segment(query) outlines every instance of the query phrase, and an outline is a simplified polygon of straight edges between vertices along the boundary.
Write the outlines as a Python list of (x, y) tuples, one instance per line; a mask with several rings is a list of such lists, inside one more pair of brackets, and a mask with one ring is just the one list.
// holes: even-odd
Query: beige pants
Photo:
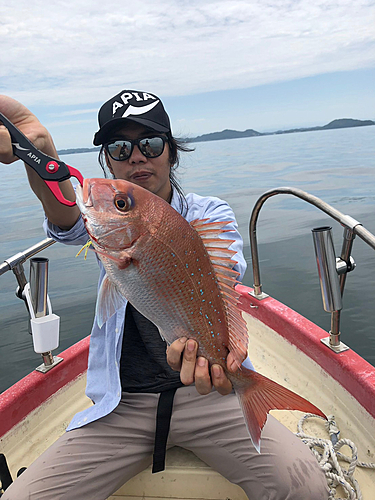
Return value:
[[(215, 390), (206, 396), (199, 395), (194, 386), (179, 388), (175, 396), (168, 446), (177, 445), (192, 451), (201, 459), (232, 482), (242, 487), (250, 500), (328, 500), (328, 490), (324, 476), (311, 452), (306, 446), (275, 419), (269, 416), (262, 433), (261, 455), (252, 447), (235, 394), (220, 396)], [(1, 500), (104, 500), (129, 479), (147, 467), (151, 462), (154, 442), (155, 424), (158, 396), (154, 394), (134, 394), (124, 393), (120, 404), (111, 414), (84, 427), (66, 433), (31, 465), (6, 491)]]

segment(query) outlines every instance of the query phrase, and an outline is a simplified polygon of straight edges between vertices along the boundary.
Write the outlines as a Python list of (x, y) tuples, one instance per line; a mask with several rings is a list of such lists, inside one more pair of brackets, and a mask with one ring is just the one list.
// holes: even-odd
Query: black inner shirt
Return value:
[(180, 380), (180, 373), (172, 370), (168, 364), (166, 358), (166, 352), (167, 344), (162, 339), (156, 326), (142, 315), (128, 302), (126, 309), (125, 323), (120, 366), (120, 374), (122, 389), (123, 392), (137, 392), (158, 393), (170, 389), (183, 386)]

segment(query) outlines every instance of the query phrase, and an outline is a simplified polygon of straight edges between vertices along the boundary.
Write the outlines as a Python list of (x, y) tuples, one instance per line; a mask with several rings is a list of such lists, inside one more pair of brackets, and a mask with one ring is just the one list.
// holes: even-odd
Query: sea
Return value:
[[(286, 186), (299, 188), (320, 198), (345, 214), (350, 215), (375, 235), (375, 126), (361, 127), (263, 136), (192, 144), (193, 152), (183, 154), (177, 174), (185, 192), (216, 196), (228, 202), (234, 210), (244, 242), (244, 252), (249, 266), (243, 282), (250, 287), (253, 283), (249, 238), (249, 220), (255, 202), (267, 190)], [(341, 253), (343, 227), (311, 205), (290, 195), (281, 195), (268, 199), (260, 213), (257, 229), (261, 275), (263, 291), (287, 305), (328, 331), (330, 327), (330, 314), (324, 311), (323, 307), (311, 230), (320, 226), (332, 226), (336, 255)], [(94, 312), (97, 289), (98, 268), (93, 252), (84, 260), (83, 255), (76, 257), (78, 247), (65, 246), (57, 243), (39, 255), (49, 258), (49, 278), (48, 289), (53, 311), (61, 317), (60, 345), (54, 354), (61, 352), (90, 333)], [(343, 342), (375, 366), (375, 251), (358, 237), (354, 241), (352, 254), (356, 263), (356, 269), (347, 275), (341, 315), (341, 337)], [(39, 202), (29, 188), (23, 164), (19, 161), (11, 165), (0, 165), (0, 263), (45, 238), (42, 227), (43, 213)], [(0, 276), (0, 393), (29, 373), (41, 363), (41, 357), (33, 351), (25, 304), (15, 296), (17, 284), (12, 271)], [(63, 155), (62, 161), (79, 169), (85, 177), (101, 177), (102, 173), (97, 160), (97, 152)], [(24, 271), (29, 277), (29, 263)]]

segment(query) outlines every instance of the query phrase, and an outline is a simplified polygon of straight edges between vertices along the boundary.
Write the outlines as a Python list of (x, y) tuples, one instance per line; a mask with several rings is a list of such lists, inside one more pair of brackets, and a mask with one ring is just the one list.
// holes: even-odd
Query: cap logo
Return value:
[(131, 115), (140, 115), (148, 112), (156, 106), (159, 102), (159, 100), (155, 102), (141, 107), (135, 107), (131, 105), (128, 106), (128, 107), (122, 116), (124, 118), (125, 118)]
[[(155, 100), (156, 98), (156, 102), (152, 103), (152, 105), (140, 106), (139, 108), (131, 105), (130, 104), (123, 116), (125, 117), (131, 114), (136, 115), (145, 113), (152, 109), (160, 101), (156, 97), (148, 93), (144, 92), (141, 97), (140, 92), (124, 92), (120, 97), (123, 102), (117, 101), (113, 102), (112, 116), (114, 116), (119, 108), (121, 108), (125, 105), (128, 105), (129, 101), (135, 99), (137, 102), (151, 100), (149, 99)], [(128, 112), (128, 109), (132, 109), (133, 111)]]

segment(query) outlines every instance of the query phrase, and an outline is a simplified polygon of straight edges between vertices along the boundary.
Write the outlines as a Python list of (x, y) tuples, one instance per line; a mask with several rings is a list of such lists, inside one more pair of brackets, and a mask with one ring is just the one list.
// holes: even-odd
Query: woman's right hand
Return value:
[[(0, 95), (0, 111), (40, 150), (54, 157), (58, 156), (51, 137), (46, 128), (42, 125), (34, 114), (23, 105), (17, 101), (5, 95)], [(19, 159), (13, 153), (10, 136), (8, 130), (4, 125), (0, 125), (0, 162), (9, 164)]]
[[(52, 157), (58, 160), (58, 155), (52, 138), (48, 131), (40, 122), (34, 114), (23, 105), (17, 101), (5, 95), (0, 95), (0, 112), (8, 118), (35, 146), (39, 150)], [(77, 206), (69, 207), (60, 203), (54, 196), (43, 180), (39, 176), (32, 168), (26, 166), (27, 173), (29, 182), (32, 189), (41, 202), (46, 215), (50, 221), (63, 229), (69, 229), (74, 225), (78, 218), (80, 213)], [(0, 127), (0, 162), (6, 164), (10, 164), (18, 159), (13, 153), (11, 138), (7, 128), (1, 124)], [(59, 186), (64, 197), (69, 200), (74, 201), (75, 197), (73, 186), (68, 179), (59, 183)]]

